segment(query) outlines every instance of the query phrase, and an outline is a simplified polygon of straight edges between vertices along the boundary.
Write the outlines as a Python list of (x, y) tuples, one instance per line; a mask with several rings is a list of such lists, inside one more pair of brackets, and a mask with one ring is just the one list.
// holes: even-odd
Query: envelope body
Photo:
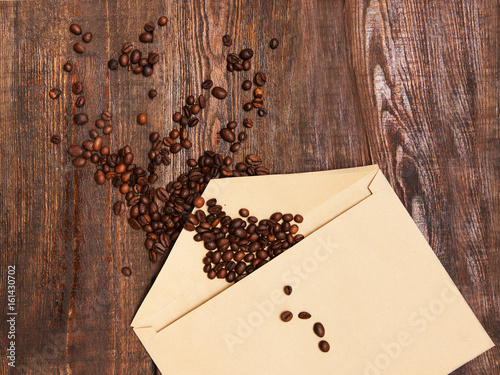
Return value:
[[(192, 239), (193, 234), (185, 231), (181, 234), (161, 272), (133, 322), (134, 330), (164, 375), (209, 374), (286, 374), (397, 375), (448, 374), (494, 345), (376, 165), (342, 170), (288, 175), (253, 177), (211, 181), (204, 194), (205, 199), (216, 197), (227, 213), (235, 218), (239, 209), (246, 206), (257, 218), (266, 218), (275, 211), (299, 213), (305, 217), (300, 229), (306, 238), (275, 259), (234, 285), (221, 280), (209, 280), (202, 270), (203, 246)], [(325, 337), (319, 338), (313, 331), (313, 324), (320, 321), (325, 328)], [(285, 323), (279, 317), (283, 311), (293, 312), (292, 320)], [(328, 341), (330, 349), (326, 354), (318, 349), (320, 340)], [(285, 285), (292, 285), (293, 292), (289, 297), (282, 292)], [(299, 312), (311, 313), (311, 319), (298, 319)]]

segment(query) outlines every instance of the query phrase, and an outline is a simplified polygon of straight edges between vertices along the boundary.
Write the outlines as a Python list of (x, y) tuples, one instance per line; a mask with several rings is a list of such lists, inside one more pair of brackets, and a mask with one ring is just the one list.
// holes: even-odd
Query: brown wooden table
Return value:
[[(78, 79), (85, 83), (86, 109), (92, 123), (105, 108), (113, 113), (112, 149), (131, 144), (140, 163), (145, 166), (149, 132), (171, 130), (171, 117), (188, 94), (201, 93), (200, 84), (208, 76), (230, 91), (225, 102), (211, 101), (193, 140), (194, 148), (176, 158), (170, 168), (162, 168), (161, 179), (164, 184), (184, 170), (185, 160), (208, 148), (226, 152), (228, 145), (218, 139), (217, 132), (229, 119), (243, 120), (242, 105), (251, 94), (238, 88), (246, 74), (227, 73), (224, 55), (248, 47), (255, 49), (254, 66), (269, 74), (265, 90), (269, 115), (255, 126), (237, 158), (252, 152), (259, 154), (275, 174), (330, 169), (378, 163), (450, 275), (494, 341), (500, 342), (499, 265), (499, 47), (499, 7), (494, 0), (424, 1), (168, 1), (53, 1), (0, 1), (0, 173), (1, 241), (0, 266), (2, 322), (5, 318), (7, 265), (16, 265), (17, 291), (16, 346), (18, 373), (43, 374), (149, 374), (158, 371), (128, 325), (163, 262), (151, 264), (143, 245), (144, 235), (128, 227), (125, 216), (117, 218), (110, 211), (119, 194), (109, 183), (99, 187), (93, 180), (93, 167), (75, 170), (65, 150), (69, 144), (85, 140), (92, 125), (73, 126), (71, 84)], [(154, 75), (147, 79), (122, 70), (110, 72), (105, 65), (109, 57), (116, 57), (125, 40), (139, 45), (138, 36), (146, 22), (167, 14), (169, 25), (158, 31), (151, 49), (162, 55)], [(500, 374), (500, 352), (494, 348), (453, 374)], [(71, 47), (78, 38), (68, 32), (70, 22), (77, 22), (94, 37), (85, 54), (76, 56)], [(233, 48), (224, 48), (220, 39), (228, 32), (234, 39)], [(138, 112), (147, 112), (148, 124), (142, 128), (135, 121)], [(48, 97), (51, 87), (62, 87), (63, 93), (57, 101)], [(68, 58), (76, 65), (72, 74), (65, 73), (61, 67)], [(272, 37), (280, 39), (280, 47), (272, 52), (267, 45)], [(0, 334), (3, 350), (6, 346), (7, 325), (2, 323)], [(134, 269), (129, 279), (119, 273), (124, 264)], [(53, 134), (61, 135), (63, 142), (56, 146), (48, 141)], [(147, 98), (149, 88), (156, 88), (159, 94), (153, 101)], [(3, 351), (0, 373), (9, 373)]]

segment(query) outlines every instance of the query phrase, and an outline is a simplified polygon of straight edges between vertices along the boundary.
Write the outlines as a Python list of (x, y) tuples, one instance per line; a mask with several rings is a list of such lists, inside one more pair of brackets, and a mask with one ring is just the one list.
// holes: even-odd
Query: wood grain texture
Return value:
[[(495, 343), (500, 344), (500, 256), (499, 59), (499, 4), (494, 0), (425, 1), (315, 0), (293, 1), (237, 0), (229, 1), (41, 1), (0, 2), (0, 155), (1, 261), (0, 280), (6, 280), (7, 264), (17, 266), (17, 362), (23, 374), (153, 374), (158, 372), (128, 325), (163, 263), (151, 264), (143, 247), (144, 235), (129, 228), (124, 216), (117, 218), (110, 212), (119, 195), (110, 185), (96, 186), (91, 166), (76, 171), (64, 149), (71, 143), (85, 140), (92, 125), (81, 127), (73, 126), (71, 84), (79, 79), (85, 84), (86, 110), (92, 123), (105, 108), (112, 111), (115, 130), (108, 141), (114, 151), (129, 143), (140, 163), (145, 166), (149, 131), (164, 133), (172, 128), (171, 117), (189, 94), (201, 94), (201, 82), (210, 76), (217, 84), (228, 89), (228, 99), (222, 102), (211, 100), (196, 131), (189, 130), (195, 147), (176, 158), (168, 169), (162, 169), (160, 180), (165, 184), (184, 170), (185, 160), (207, 149), (227, 152), (227, 145), (218, 139), (217, 132), (230, 120), (241, 122), (245, 115), (240, 108), (252, 95), (238, 88), (250, 73), (230, 74), (225, 69), (225, 55), (251, 46), (255, 52), (253, 67), (269, 75), (265, 90), (269, 116), (257, 120), (237, 159), (251, 152), (261, 155), (267, 166), (275, 173), (310, 171), (378, 163), (445, 267)], [(154, 45), (147, 48), (161, 53), (160, 65), (149, 80), (120, 70), (111, 72), (104, 66), (110, 57), (116, 57), (125, 40), (136, 44), (144, 23), (165, 14), (169, 17), (168, 27), (157, 30)], [(458, 370), (453, 374), (500, 374), (500, 352), (496, 347)], [(78, 38), (68, 32), (69, 23), (76, 22), (95, 36), (83, 56), (76, 56), (71, 47)], [(51, 87), (61, 87), (64, 93), (56, 102), (47, 96)], [(148, 114), (148, 124), (141, 128), (134, 120), (139, 112)], [(233, 36), (234, 47), (223, 47), (221, 37), (227, 33)], [(76, 64), (71, 75), (61, 69), (67, 58)], [(58, 147), (48, 142), (52, 134), (60, 134), (64, 140)], [(134, 270), (131, 278), (124, 278), (119, 270), (126, 264)], [(273, 52), (267, 45), (272, 37), (280, 39), (280, 47)], [(148, 89), (155, 87), (159, 94), (153, 101), (147, 98)], [(6, 306), (5, 288), (1, 286), (0, 306)], [(0, 373), (10, 373), (3, 359)], [(6, 337), (6, 325), (1, 324), (0, 337)]]

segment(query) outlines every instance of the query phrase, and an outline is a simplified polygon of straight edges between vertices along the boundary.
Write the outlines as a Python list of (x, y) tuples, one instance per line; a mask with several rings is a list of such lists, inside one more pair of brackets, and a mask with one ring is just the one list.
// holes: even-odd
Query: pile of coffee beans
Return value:
[[(325, 329), (322, 323), (316, 322), (313, 326), (313, 330), (314, 334), (320, 338), (323, 338), (325, 335)], [(280, 319), (284, 322), (290, 322), (293, 318), (293, 313), (287, 310), (288, 311), (283, 311), (280, 315)], [(330, 350), (330, 345), (327, 340), (322, 340), (317, 344), (320, 350), (325, 353)], [(312, 316), (309, 312), (303, 311), (298, 314), (299, 319), (306, 320), (310, 319)], [(287, 284), (284, 288), (285, 295), (290, 296), (292, 293), (292, 287)]]
[[(277, 212), (271, 215), (269, 219), (259, 220), (254, 216), (250, 216), (249, 210), (244, 208), (240, 209), (238, 218), (232, 218), (224, 212), (222, 206), (217, 204), (216, 199), (211, 199), (206, 202), (207, 212), (201, 209), (188, 216), (184, 228), (189, 231), (196, 231), (194, 237), (195, 241), (202, 242), (207, 252), (203, 260), (203, 270), (210, 279), (218, 278), (223, 279), (230, 283), (237, 282), (282, 253), (304, 238), (302, 234), (297, 234), (299, 228), (293, 221), (301, 223), (303, 219), (301, 215), (284, 214)], [(202, 199), (197, 206), (202, 206), (204, 203)]]

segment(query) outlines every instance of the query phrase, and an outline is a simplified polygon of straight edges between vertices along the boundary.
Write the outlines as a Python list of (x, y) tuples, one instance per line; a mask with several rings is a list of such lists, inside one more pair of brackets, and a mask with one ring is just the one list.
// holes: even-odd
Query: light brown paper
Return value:
[[(155, 295), (164, 297), (159, 304), (148, 296), (138, 313), (140, 318), (134, 329), (163, 374), (217, 374), (231, 372), (241, 374), (406, 374), (447, 374), (493, 346), (488, 337), (391, 188), (376, 166), (355, 169), (295, 175), (252, 178), (225, 180), (224, 185), (206, 191), (205, 197), (216, 196), (231, 216), (245, 205), (258, 217), (265, 217), (283, 205), (294, 213), (306, 213), (302, 227), (309, 236), (291, 249), (238, 283), (200, 306), (207, 299), (193, 292), (204, 289), (212, 296), (227, 288), (230, 284), (208, 280), (201, 269), (202, 245), (192, 240), (192, 233), (182, 233), (171, 255), (178, 255), (173, 261), (172, 271), (185, 266), (186, 275), (177, 274), (175, 281), (159, 277), (153, 287)], [(332, 345), (329, 353), (319, 352), (318, 339), (312, 331), (312, 324), (320, 320), (326, 328), (325, 338)], [(291, 310), (295, 314), (291, 322), (283, 323), (278, 317), (283, 310)], [(308, 311), (313, 317), (309, 320), (298, 320), (299, 311)], [(290, 189), (300, 190), (309, 197), (286, 195)], [(282, 289), (288, 283), (294, 290), (291, 296), (284, 296)], [(181, 285), (182, 293), (161, 295), (162, 290), (171, 291)], [(245, 202), (246, 193), (255, 189), (258, 193)], [(273, 177), (274, 182), (261, 185), (268, 177)], [(195, 262), (197, 267), (193, 268), (182, 262)], [(282, 202), (277, 191), (285, 194)], [(289, 185), (293, 177), (297, 186)], [(334, 180), (345, 179), (346, 184)], [(312, 200), (306, 207), (305, 199)]]

